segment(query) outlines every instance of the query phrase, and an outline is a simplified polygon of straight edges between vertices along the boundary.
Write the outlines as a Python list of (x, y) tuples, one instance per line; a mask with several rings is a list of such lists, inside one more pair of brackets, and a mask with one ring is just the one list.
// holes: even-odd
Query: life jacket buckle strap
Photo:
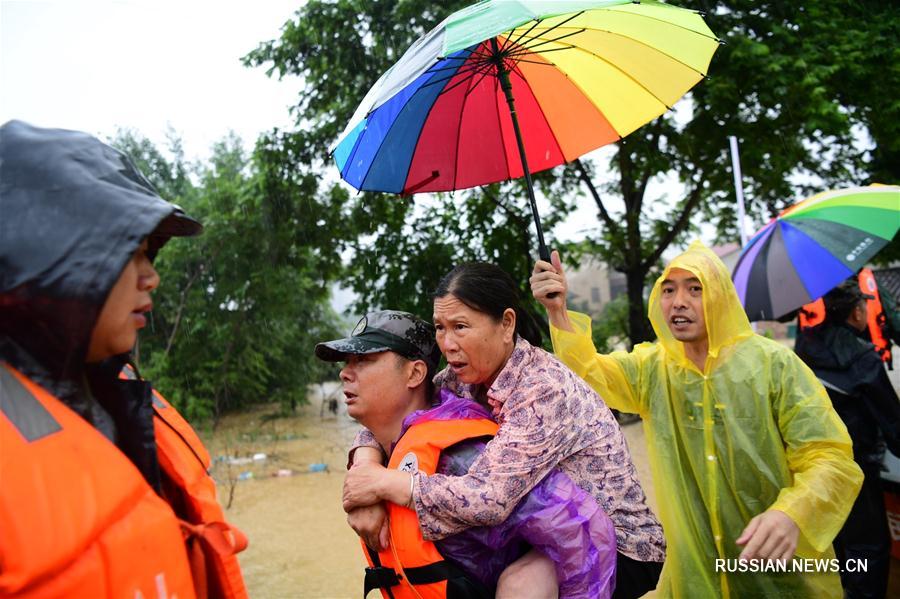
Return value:
[(179, 520), (185, 540), (195, 537), (201, 540), (208, 547), (217, 554), (223, 556), (228, 556), (236, 554), (248, 547), (248, 540), (245, 534), (238, 529), (223, 522), (211, 522), (199, 524), (192, 524), (183, 520)]
[(382, 566), (368, 567), (365, 569), (364, 586), (364, 599), (369, 592), (375, 589), (389, 589), (400, 584), (401, 576), (391, 568), (387, 568)]

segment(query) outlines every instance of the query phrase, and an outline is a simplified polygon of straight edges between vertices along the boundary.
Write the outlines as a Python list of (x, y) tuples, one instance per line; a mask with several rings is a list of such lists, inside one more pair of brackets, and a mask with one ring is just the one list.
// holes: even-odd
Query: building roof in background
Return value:
[(721, 259), (723, 257), (741, 249), (741, 246), (737, 243), (726, 243), (728, 244), (715, 245), (709, 248), (714, 253)]

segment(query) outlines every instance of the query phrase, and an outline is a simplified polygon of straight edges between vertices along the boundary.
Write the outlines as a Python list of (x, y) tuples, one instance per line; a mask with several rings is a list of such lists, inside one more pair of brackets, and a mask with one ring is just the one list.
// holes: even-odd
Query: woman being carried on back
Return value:
[[(344, 506), (355, 529), (372, 544), (377, 544), (381, 521), (376, 516), (378, 509), (353, 510), (378, 504), (381, 500), (414, 505), (425, 540), (440, 539), (471, 527), (493, 525), (504, 521), (524, 495), (556, 467), (596, 499), (615, 525), (618, 555), (615, 597), (638, 597), (655, 587), (665, 556), (665, 543), (659, 522), (647, 506), (621, 430), (601, 398), (565, 365), (539, 347), (540, 332), (522, 307), (514, 281), (502, 269), (484, 262), (459, 265), (442, 279), (434, 295), (434, 319), (437, 342), (449, 366), (434, 378), (438, 386), (488, 407), (501, 427), (464, 476), (425, 475), (382, 468), (382, 453), (366, 430), (359, 435), (350, 454), (354, 464), (344, 485)], [(553, 572), (553, 566), (544, 555), (526, 555), (529, 571)]]

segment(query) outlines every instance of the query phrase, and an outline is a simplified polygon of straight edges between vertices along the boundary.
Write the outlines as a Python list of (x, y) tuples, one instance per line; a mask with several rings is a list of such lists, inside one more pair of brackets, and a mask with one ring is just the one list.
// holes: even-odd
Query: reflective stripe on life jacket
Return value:
[[(459, 584), (471, 584), (455, 566), (445, 561), (433, 543), (424, 539), (414, 510), (388, 503), (391, 542), (388, 549), (373, 555), (362, 545), (370, 566), (367, 570), (364, 594), (375, 588), (380, 588), (384, 599), (436, 599), (454, 596), (455, 581), (448, 586), (448, 579), (459, 579)], [(437, 420), (410, 425), (393, 450), (388, 467), (428, 475), (435, 474), (441, 451), (463, 440), (494, 435), (499, 425), (488, 419), (463, 419), (459, 420)]]
[(18, 598), (84, 597), (99, 598), (195, 598), (194, 585), (179, 523), (170, 506), (156, 494), (130, 460), (104, 436), (55, 397), (6, 363), (0, 363), (0, 596)]
[[(163, 396), (153, 389), (154, 426), (159, 466), (173, 485), (164, 486), (164, 491), (177, 493), (178, 497), (168, 498), (187, 513), (179, 513), (198, 597), (246, 598), (247, 594), (236, 554), (247, 547), (247, 538), (240, 530), (226, 523), (223, 511), (217, 500), (215, 483), (208, 473), (210, 456), (192, 427)], [(135, 372), (127, 365), (122, 372), (122, 378), (135, 379)]]
[(876, 350), (884, 362), (891, 363), (890, 343), (884, 333), (885, 316), (874, 274), (871, 269), (865, 268), (858, 273), (859, 286), (862, 292), (874, 296), (874, 299), (867, 300), (867, 325), (870, 338)]

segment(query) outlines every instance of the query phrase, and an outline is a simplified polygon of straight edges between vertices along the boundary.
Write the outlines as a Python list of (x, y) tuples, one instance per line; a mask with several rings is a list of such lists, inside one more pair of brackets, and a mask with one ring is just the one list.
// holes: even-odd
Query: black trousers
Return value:
[[(866, 468), (864, 472), (864, 481), (859, 494), (844, 525), (833, 543), (837, 559), (841, 561), (842, 571), (840, 575), (846, 599), (866, 598), (883, 599), (886, 595), (890, 565), (891, 539), (886, 516), (883, 491), (878, 470)], [(846, 566), (847, 559), (866, 560), (866, 572), (850, 572)]]
[(656, 588), (663, 566), (662, 562), (644, 562), (635, 560), (619, 552), (617, 556), (616, 584), (612, 599), (636, 599)]

